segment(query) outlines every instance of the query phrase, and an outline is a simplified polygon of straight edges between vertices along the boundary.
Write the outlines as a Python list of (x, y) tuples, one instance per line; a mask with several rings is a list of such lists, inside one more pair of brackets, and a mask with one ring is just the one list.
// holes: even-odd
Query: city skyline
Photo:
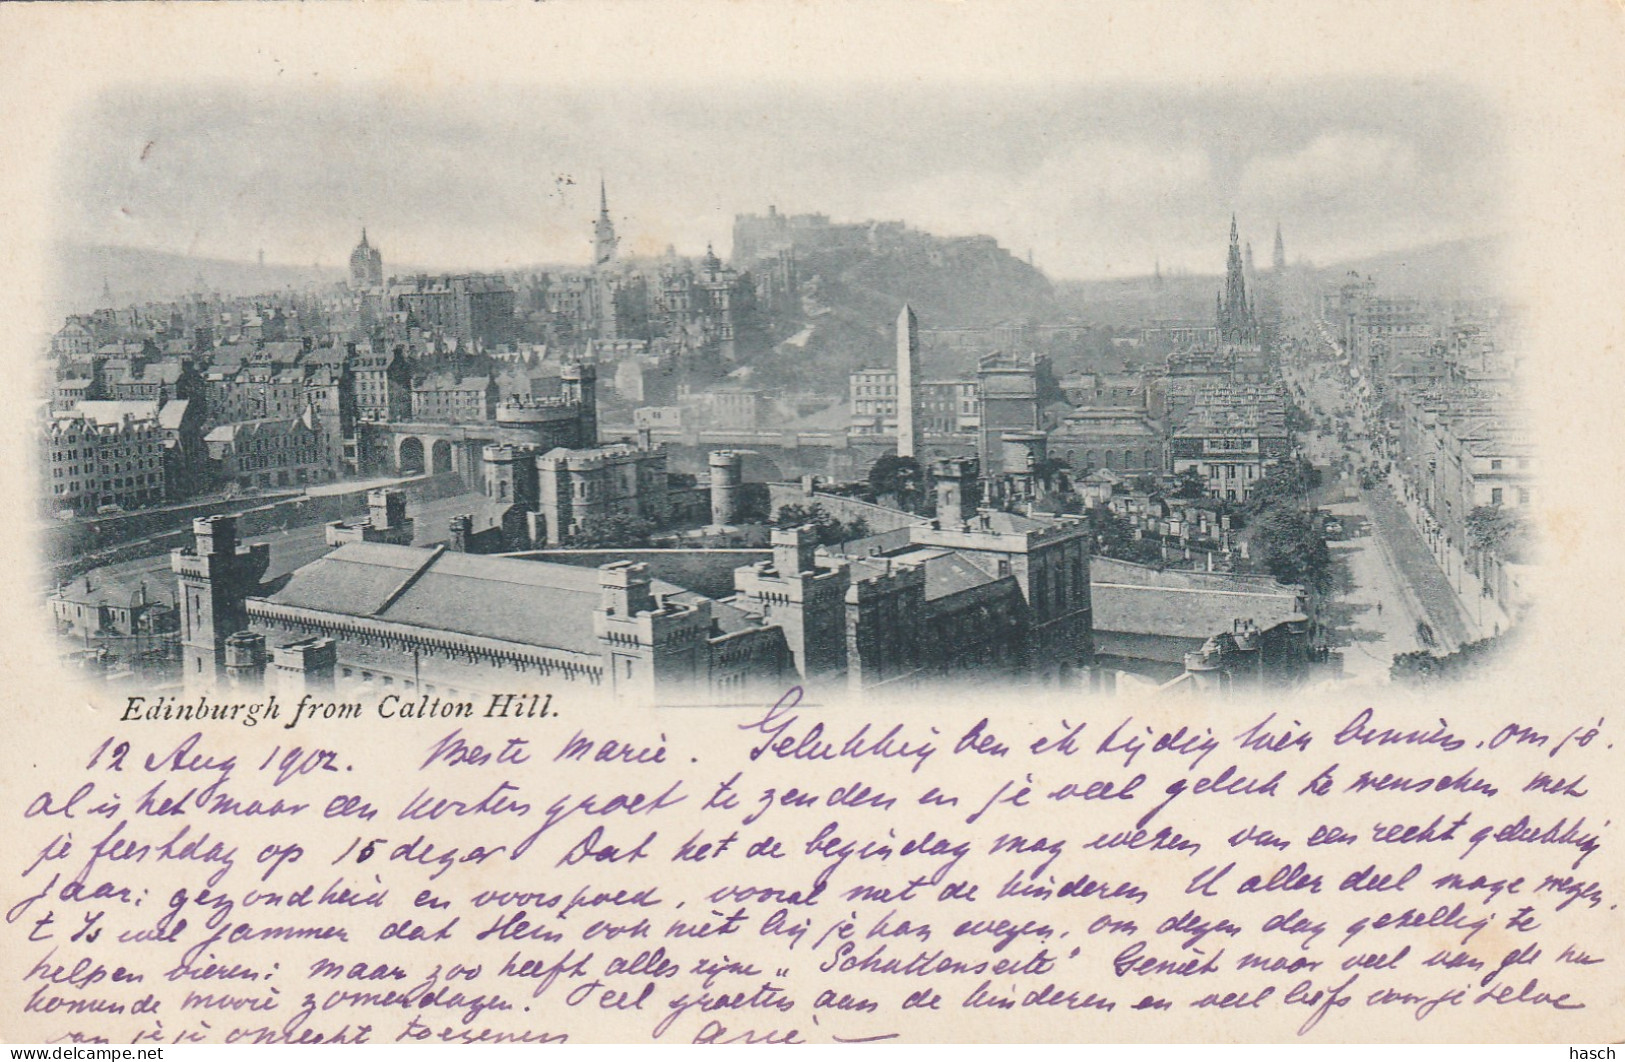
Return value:
[[(547, 548), (782, 549), (768, 567), (790, 576), (936, 566), (938, 636), (893, 644), (922, 676), (989, 664), (1021, 677), (1112, 686), (1116, 673), (1196, 685), (1265, 645), (1288, 685), (1325, 671), (1388, 682), (1412, 655), (1496, 637), (1526, 603), (1518, 573), (1532, 461), (1512, 414), (1525, 357), (1521, 321), (1487, 274), (1513, 224), (1517, 108), (1492, 88), (1430, 70), (1299, 65), (1284, 77), (1270, 56), (1211, 44), (1197, 63), (1073, 52), (1047, 75), (1020, 49), (999, 57), (967, 22), (953, 26), (960, 65), (923, 29), (889, 35), (869, 21), (849, 44), (791, 20), (757, 40), (729, 25), (730, 47), (627, 65), (613, 18), (593, 37), (562, 35), (518, 66), (490, 54), (453, 76), (367, 69), (366, 55), (307, 65), (270, 46), (262, 79), (197, 70), (84, 95), (62, 122), (48, 216), (63, 273), (99, 277), (100, 302), (53, 332), (45, 512), (70, 522), (213, 496), (453, 477), (462, 499), (447, 513), (381, 497), (362, 525), (303, 526), (286, 557), (347, 543), (484, 555)], [(1232, 575), (1270, 577), (1274, 613), (1204, 614), (1189, 623), (1088, 605), (1132, 574), (1086, 581), (1087, 561), (1146, 567), (1171, 595)], [(891, 680), (889, 651), (841, 665), (833, 591), (818, 591), (810, 627), (794, 619), (760, 645), (762, 675), (842, 673), (855, 686)], [(788, 591), (751, 566), (674, 583), (723, 607), (713, 633)], [(187, 619), (188, 683), (221, 667), (228, 631), (204, 646)], [(1443, 484), (1391, 460), (1431, 449), (1472, 478)], [(615, 569), (613, 616), (651, 611), (632, 569)], [(523, 644), (591, 656), (598, 650), (551, 631), (493, 631)], [(996, 590), (1004, 621), (962, 628), (947, 619)], [(1024, 567), (1018, 593), (1000, 583), (1023, 547), (1068, 546)], [(1428, 598), (1386, 618), (1365, 610), (1405, 586)], [(247, 569), (230, 590), (246, 602), (277, 594)], [(936, 548), (987, 552), (946, 575)], [(1029, 667), (1037, 648), (1059, 648), (1064, 674)], [(58, 633), (76, 633), (81, 602), (61, 598)], [(1377, 540), (1406, 555), (1398, 575), (1378, 566)], [(939, 660), (915, 652), (963, 636), (971, 640)], [(575, 661), (619, 681), (648, 671)], [(1110, 636), (1184, 639), (1147, 649)], [(890, 373), (872, 364), (888, 345), (900, 353)], [(1506, 507), (1495, 527), (1466, 515)], [(78, 256), (74, 247), (150, 252)]]
[(85, 116), (64, 152), (59, 240), (234, 261), (340, 268), (354, 233), (366, 225), (391, 264), (506, 269), (588, 260), (600, 176), (608, 181), (611, 212), (630, 256), (724, 251), (737, 213), (826, 213), (839, 221), (898, 220), (942, 236), (987, 234), (1058, 281), (1146, 275), (1159, 263), (1165, 272), (1215, 273), (1213, 232), (1236, 213), (1245, 237), (1265, 257), (1277, 221), (1286, 229), (1290, 257), (1326, 262), (1499, 233), (1495, 123), (1477, 100), (1456, 90), (1391, 82), (1317, 84), (1314, 94), (1239, 88), (1207, 93), (1139, 87), (1037, 92), (1012, 89), (893, 94), (881, 108), (866, 93), (746, 88), (723, 100), (680, 90), (660, 96), (606, 89), (554, 91), (537, 100), (517, 91), (484, 92), (477, 103), (452, 91), (429, 102), (358, 90), (312, 95), (225, 90), (200, 98), (138, 93), (102, 100)]

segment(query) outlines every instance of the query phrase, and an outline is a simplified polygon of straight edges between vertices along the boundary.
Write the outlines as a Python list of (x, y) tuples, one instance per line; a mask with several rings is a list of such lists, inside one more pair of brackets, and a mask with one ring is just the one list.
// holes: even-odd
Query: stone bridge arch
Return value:
[(454, 454), (454, 447), (447, 439), (435, 439), (430, 447), (428, 471), (432, 474), (440, 474), (455, 471), (457, 466)]
[(409, 435), (401, 438), (398, 442), (396, 452), (396, 468), (401, 475), (422, 474), (427, 469), (425, 448), (422, 439), (416, 436)]

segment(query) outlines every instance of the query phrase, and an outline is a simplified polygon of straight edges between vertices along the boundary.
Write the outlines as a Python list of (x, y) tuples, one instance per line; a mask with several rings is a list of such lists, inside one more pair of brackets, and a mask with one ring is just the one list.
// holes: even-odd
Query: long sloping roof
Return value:
[(926, 547), (895, 553), (884, 558), (862, 557), (851, 560), (853, 579), (868, 578), (888, 573), (894, 563), (923, 567), (925, 574), (925, 601), (933, 602), (1004, 580), (1015, 584), (1009, 576), (999, 576), (987, 570), (972, 555), (957, 551)]
[(1201, 639), (1232, 629), (1235, 620), (1250, 619), (1265, 631), (1289, 619), (1301, 619), (1301, 588), (1258, 577), (1156, 568), (1098, 556), (1091, 558), (1091, 602), (1094, 628), (1099, 631)]
[[(593, 613), (601, 601), (598, 571), (592, 568), (378, 543), (349, 543), (294, 572), (286, 585), (269, 599), (271, 603), (395, 622), (517, 643), (593, 654), (600, 650), (593, 628)], [(652, 588), (656, 595), (685, 593), (679, 587), (654, 579)]]
[(945, 551), (927, 558), (925, 563), (926, 575), (926, 601), (934, 601), (996, 582), (1000, 577), (986, 571), (964, 553)]

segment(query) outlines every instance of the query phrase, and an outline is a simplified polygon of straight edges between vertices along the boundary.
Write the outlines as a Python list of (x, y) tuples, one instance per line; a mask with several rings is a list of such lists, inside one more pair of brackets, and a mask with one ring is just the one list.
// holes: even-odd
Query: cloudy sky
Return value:
[(60, 238), (240, 260), (340, 265), (363, 223), (392, 266), (507, 268), (539, 262), (586, 262), (599, 174), (604, 175), (623, 249), (633, 252), (727, 250), (732, 216), (740, 212), (825, 212), (836, 220), (899, 219), (939, 234), (987, 233), (1059, 279), (1144, 274), (1159, 259), (1165, 270), (1220, 271), (1230, 212), (1266, 262), (1276, 221), (1283, 225), (1290, 255), (1322, 262), (1499, 230), (1500, 147), (1495, 117), (1471, 95), (1436, 84), (1358, 80), (1197, 91), (1135, 86), (1046, 89), (997, 87), (787, 87), (765, 83), (602, 88), (444, 87), (414, 95), (396, 80), (386, 88), (317, 92), (225, 86), (107, 95), (82, 112), (59, 152)]

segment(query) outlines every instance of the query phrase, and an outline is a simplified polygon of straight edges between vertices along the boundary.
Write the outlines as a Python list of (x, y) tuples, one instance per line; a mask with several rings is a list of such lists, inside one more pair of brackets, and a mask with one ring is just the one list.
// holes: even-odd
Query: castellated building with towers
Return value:
[[(179, 588), (187, 690), (268, 687), (287, 694), (360, 688), (411, 696), (453, 698), (530, 689), (599, 691), (627, 704), (757, 704), (799, 684), (815, 695), (918, 688), (940, 681), (1081, 686), (1093, 660), (1087, 523), (1072, 517), (1039, 518), (979, 509), (973, 462), (946, 461), (937, 470), (939, 517), (835, 546), (820, 546), (813, 527), (775, 528), (766, 549), (534, 550), (503, 554), (478, 553), (456, 517), (448, 544), (414, 547), (403, 501), (396, 490), (375, 491), (366, 520), (328, 525), (331, 553), (268, 582), (269, 547), (240, 545), (233, 516), (196, 520), (193, 543), (171, 554)], [(609, 447), (573, 452), (486, 454), (487, 489), (501, 502), (538, 503), (522, 533), (544, 542), (565, 501), (605, 506), (654, 504), (660, 493), (612, 493), (664, 477), (661, 452)], [(710, 515), (724, 525), (738, 519), (737, 477), (713, 476)], [(712, 468), (737, 469), (737, 454), (721, 453)]]

